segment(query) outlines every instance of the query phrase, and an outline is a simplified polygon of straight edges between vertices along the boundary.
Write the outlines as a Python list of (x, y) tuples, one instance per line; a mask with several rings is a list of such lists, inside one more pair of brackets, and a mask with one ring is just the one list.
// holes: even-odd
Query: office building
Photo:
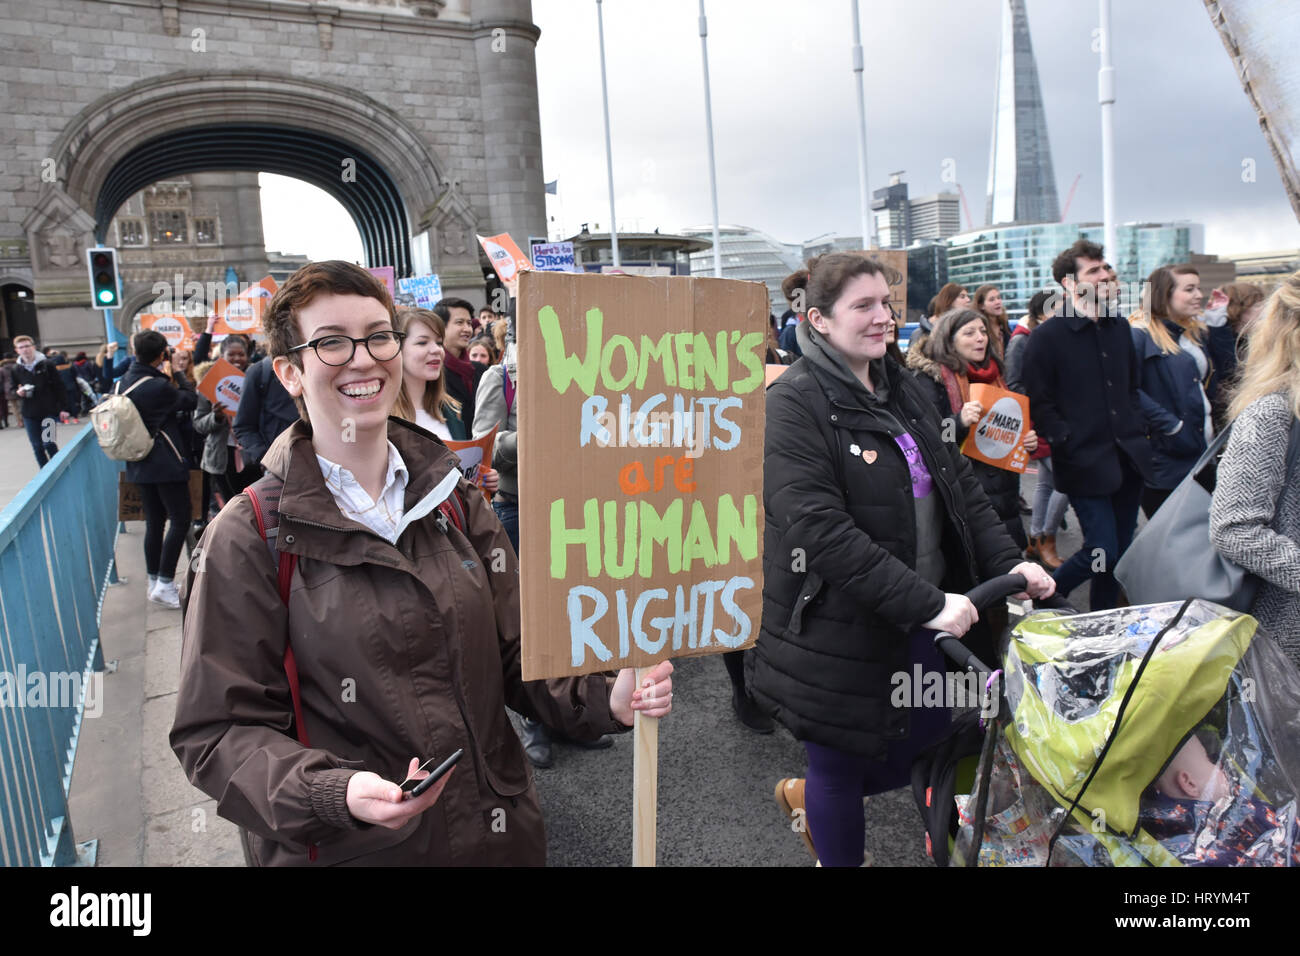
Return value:
[(874, 191), (871, 207), (878, 248), (904, 248), (911, 243), (910, 228), (910, 215), (907, 184), (903, 180), (903, 171), (890, 173), (890, 182), (888, 186)]
[[(779, 317), (789, 306), (781, 291), (781, 282), (791, 273), (802, 267), (803, 261), (799, 254), (799, 246), (780, 242), (759, 230), (737, 225), (721, 225), (719, 232), (719, 245), (723, 278), (763, 282), (768, 287), (770, 310)], [(708, 241), (690, 256), (691, 274), (697, 276), (712, 276), (714, 267), (712, 248), (712, 225), (681, 229), (682, 235)]]
[(945, 239), (961, 231), (960, 204), (959, 196), (954, 193), (938, 193), (909, 200), (910, 232), (910, 245), (919, 241)]
[[(948, 281), (962, 283), (972, 294), (979, 285), (989, 283), (999, 286), (1008, 314), (1013, 318), (1026, 314), (1028, 301), (1039, 289), (1058, 290), (1051, 272), (1055, 257), (1081, 237), (1101, 244), (1104, 240), (1102, 223), (1041, 223), (993, 227), (959, 234), (950, 238), (947, 251)], [(1187, 222), (1166, 223), (1127, 223), (1116, 226), (1118, 249), (1106, 249), (1107, 258), (1116, 269), (1121, 283), (1121, 305), (1127, 312), (1138, 307), (1142, 281), (1158, 266), (1188, 261), (1193, 251), (1205, 248), (1203, 225)]]

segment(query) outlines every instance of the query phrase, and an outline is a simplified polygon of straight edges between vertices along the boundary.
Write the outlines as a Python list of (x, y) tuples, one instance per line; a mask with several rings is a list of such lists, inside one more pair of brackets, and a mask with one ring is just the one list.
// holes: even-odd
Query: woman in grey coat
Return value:
[(1262, 579), (1251, 612), (1296, 665), (1300, 668), (1300, 481), (1286, 482), (1288, 441), (1294, 421), (1300, 413), (1300, 274), (1296, 273), (1287, 277), (1266, 303), (1264, 314), (1250, 334), (1249, 351), (1229, 410), (1232, 432), (1220, 466), (1211, 511), (1211, 542), (1221, 554)]

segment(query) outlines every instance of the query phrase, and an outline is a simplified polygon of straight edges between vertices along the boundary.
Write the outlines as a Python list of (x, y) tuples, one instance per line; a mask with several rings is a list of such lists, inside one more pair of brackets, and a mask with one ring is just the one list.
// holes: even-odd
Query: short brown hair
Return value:
[(892, 270), (873, 259), (857, 253), (829, 253), (808, 260), (806, 268), (791, 274), (782, 282), (782, 292), (793, 307), (802, 292), (804, 309), (795, 309), (805, 313), (813, 307), (823, 314), (830, 317), (834, 305), (842, 293), (844, 287), (850, 280), (862, 275), (882, 276), (888, 284), (893, 279)]
[[(322, 295), (356, 295), (375, 299), (383, 304), (395, 329), (397, 329), (394, 304), (385, 284), (360, 266), (342, 260), (329, 260), (304, 266), (291, 275), (275, 294), (262, 316), (262, 329), (268, 340), (268, 356), (271, 360), (284, 355), (299, 368), (303, 368), (300, 352), (289, 353), (290, 349), (301, 343), (302, 335), (298, 320), (301, 311)], [(295, 404), (306, 421), (307, 411), (301, 396), (296, 396)]]
[(1081, 237), (1055, 258), (1052, 268), (1054, 280), (1063, 287), (1063, 279), (1067, 276), (1071, 276), (1077, 274), (1077, 259), (1082, 258), (1104, 261), (1104, 251), (1102, 246)]

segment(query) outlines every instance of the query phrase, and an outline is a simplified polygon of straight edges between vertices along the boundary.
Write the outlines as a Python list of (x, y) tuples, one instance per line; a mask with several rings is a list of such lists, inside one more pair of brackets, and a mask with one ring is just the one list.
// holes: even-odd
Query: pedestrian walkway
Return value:
[(190, 785), (168, 743), (177, 693), (181, 640), (181, 613), (146, 601), (147, 580), (142, 549), (143, 522), (130, 522), (117, 541), (118, 572), (123, 584), (108, 589), (103, 608), (101, 636), (104, 660), (114, 669), (104, 675), (102, 716), (84, 722), (68, 801), (76, 840), (99, 839), (97, 866), (241, 866), (243, 862), (236, 826), (218, 817), (215, 802)]
[[(9, 428), (0, 429), (0, 509), (7, 505), (30, 480), (35, 477), (39, 470), (21, 418), (11, 415)], [(71, 441), (80, 430), (88, 426), (89, 418), (82, 418), (79, 424), (61, 424), (57, 426), (56, 444), (61, 448)]]

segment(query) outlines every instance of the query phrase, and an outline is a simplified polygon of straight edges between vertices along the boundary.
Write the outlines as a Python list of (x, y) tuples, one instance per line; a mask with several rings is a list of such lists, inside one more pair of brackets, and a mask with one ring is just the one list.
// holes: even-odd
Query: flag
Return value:
[(558, 179), (545, 183), (545, 193), (555, 195), (557, 195), (558, 183)]

